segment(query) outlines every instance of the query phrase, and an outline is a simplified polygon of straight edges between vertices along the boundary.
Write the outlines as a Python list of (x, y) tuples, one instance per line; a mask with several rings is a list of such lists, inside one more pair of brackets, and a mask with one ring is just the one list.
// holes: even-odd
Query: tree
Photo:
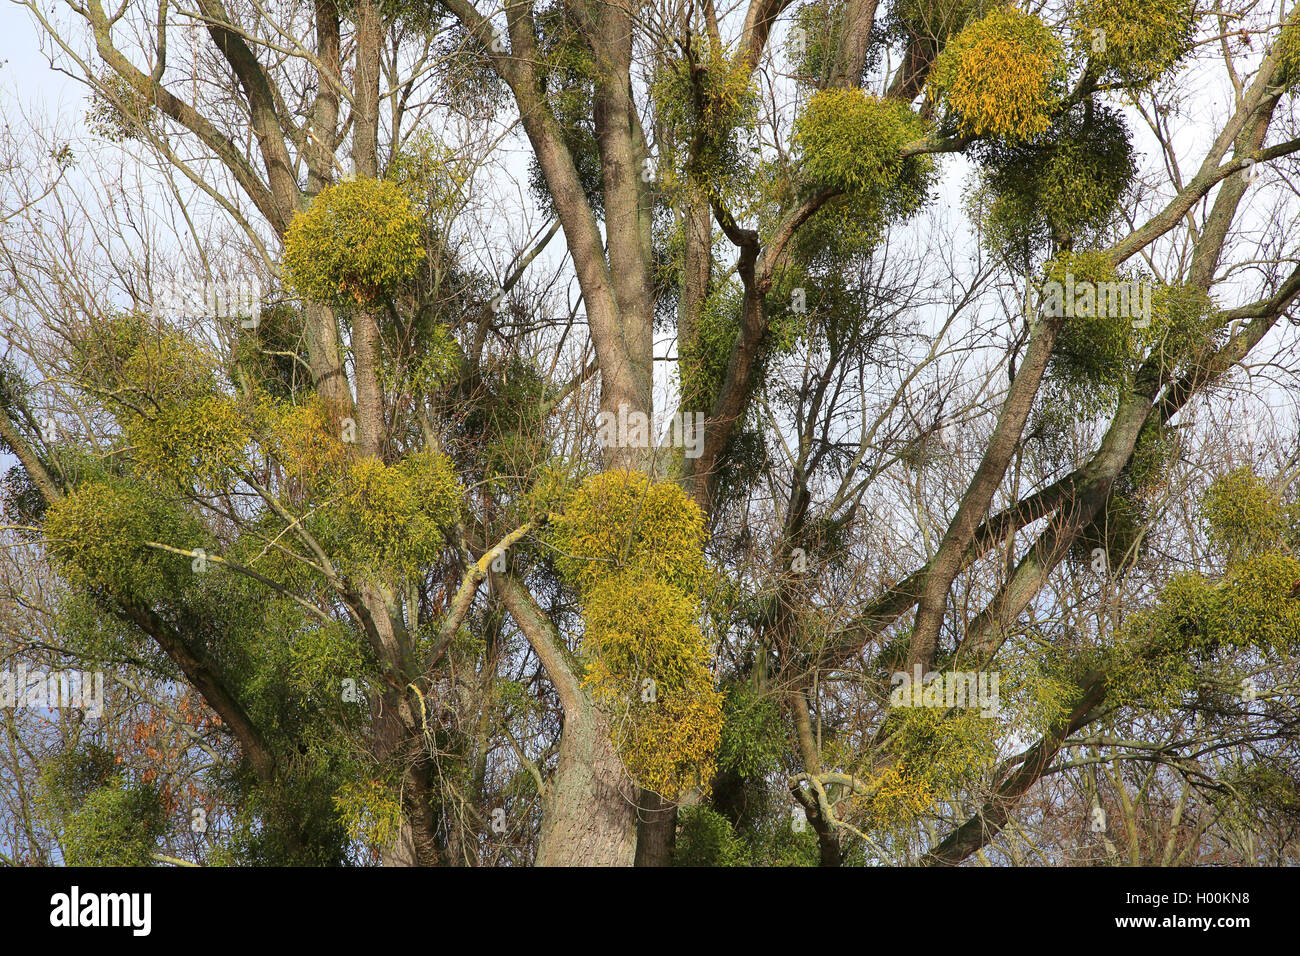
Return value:
[[(1252, 364), (1292, 372), (1286, 316), (1300, 290), (1284, 204), (1266, 216), (1252, 197), (1291, 174), (1296, 24), (1249, 9), (1205, 12), (1184, 0), (1089, 0), (1043, 8), (954, 0), (709, 3), (418, 3), (316, 0), (311, 6), (129, 3), (119, 11), (69, 0), (75, 30), (26, 3), (63, 65), (88, 85), (97, 149), (129, 149), (154, 178), (108, 218), (14, 192), (5, 213), (28, 227), (1, 240), (9, 281), (26, 317), (10, 328), (0, 438), (15, 457), (6, 511), (63, 585), (48, 609), (65, 652), (162, 682), (161, 713), (196, 694), (228, 737), (203, 785), (220, 825), (190, 858), (339, 864), (374, 846), (388, 864), (908, 861), (955, 865), (978, 853), (1022, 853), (1016, 814), (1035, 804), (1057, 841), (1079, 794), (1101, 800), (1100, 764), (1124, 809), (1131, 860), (1143, 850), (1128, 763), (1147, 758), (1184, 781), (1173, 828), (1194, 791), (1232, 820), (1257, 812), (1281, 835), (1295, 809), (1294, 694), (1294, 461), (1259, 458), (1239, 473), (1212, 449), (1230, 388), (1267, 401), (1291, 389), (1250, 375)], [(114, 834), (114, 807), (149, 798), (127, 778), (99, 775), (92, 795), (56, 783), (69, 847)], [(1173, 125), (1217, 55), (1231, 82), (1231, 107), (1190, 151)], [(966, 237), (935, 197), (952, 192), (952, 153), (967, 160)], [(1269, 697), (1242, 710), (1221, 697), (1247, 677), (1276, 667)], [(894, 697), (898, 681), (935, 673), (950, 689), (938, 696)], [(1230, 717), (1233, 733), (1185, 739), (1186, 727)], [(961, 707), (951, 674), (995, 699)], [(1204, 498), (1204, 517), (1177, 524), (1177, 507)], [(674, 411), (670, 440), (657, 443), (656, 410)], [(673, 378), (656, 382), (657, 358), (676, 359)], [(87, 767), (85, 744), (57, 759)], [(209, 242), (205, 222), (236, 230)]]

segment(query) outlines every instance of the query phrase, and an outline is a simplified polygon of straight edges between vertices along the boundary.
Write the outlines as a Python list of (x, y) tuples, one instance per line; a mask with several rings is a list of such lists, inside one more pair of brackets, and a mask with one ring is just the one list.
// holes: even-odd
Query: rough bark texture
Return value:
[(644, 790), (640, 794), (638, 810), (638, 822), (635, 866), (655, 867), (671, 865), (676, 841), (677, 805), (652, 791)]
[(592, 708), (580, 721), (566, 723), (561, 742), (559, 764), (544, 800), (542, 826), (536, 863), (540, 866), (630, 866), (634, 863), (636, 847), (636, 808), (631, 783), (611, 742), (607, 724)]
[(637, 825), (634, 788), (612, 744), (607, 722), (588, 698), (567, 660), (554, 627), (522, 583), (508, 575), (491, 575), (504, 604), (539, 657), (559, 695), (565, 716), (558, 767), (543, 797), (543, 816), (537, 861), (538, 865), (628, 866), (634, 863)]

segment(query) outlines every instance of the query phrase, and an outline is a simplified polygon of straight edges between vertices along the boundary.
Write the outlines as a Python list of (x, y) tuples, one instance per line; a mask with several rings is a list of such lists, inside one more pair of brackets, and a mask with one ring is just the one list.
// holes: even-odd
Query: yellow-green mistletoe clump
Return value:
[(190, 558), (150, 547), (149, 542), (185, 549), (201, 546), (207, 538), (196, 521), (164, 503), (155, 489), (120, 479), (93, 479), (85, 482), (48, 508), (44, 526), (49, 556), (65, 575), (77, 585), (103, 589), (119, 596), (141, 596), (177, 590), (177, 582), (190, 573)]
[[(1223, 580), (1216, 581), (1198, 573), (1181, 573), (1171, 578), (1153, 607), (1134, 615), (1124, 626), (1117, 659), (1109, 680), (1109, 695), (1116, 702), (1139, 702), (1163, 712), (1176, 705), (1181, 696), (1193, 692), (1217, 664), (1250, 672), (1261, 655), (1291, 655), (1300, 645), (1300, 601), (1292, 595), (1300, 578), (1300, 561), (1291, 555), (1272, 550), (1232, 564)], [(1230, 677), (1227, 688), (1235, 695), (1237, 683)]]
[(1289, 525), (1288, 514), (1278, 493), (1246, 465), (1215, 480), (1202, 501), (1202, 514), (1207, 524), (1210, 541), (1231, 559), (1278, 548)]
[(1063, 246), (1075, 237), (1104, 227), (1115, 213), (1136, 172), (1129, 132), (1120, 113), (1089, 103), (1061, 115), (1043, 135), (1024, 141), (992, 140), (978, 147), (976, 153), (983, 168), (982, 182), (991, 190), (992, 202), (986, 210), (984, 224), (989, 235), (1008, 237), (1016, 247), (1029, 238), (1036, 246), (1050, 239)]
[[(1134, 332), (1131, 316), (1110, 315), (1107, 290), (1129, 285), (1129, 277), (1119, 274), (1107, 253), (1086, 251), (1076, 253), (1062, 253), (1047, 264), (1042, 291), (1045, 312), (1066, 316), (1051, 358), (1050, 372), (1067, 386), (1099, 401), (1108, 400), (1123, 383), (1129, 371)], [(1129, 312), (1133, 311), (1132, 286), (1129, 290)]]
[(121, 399), (126, 406), (136, 409), (171, 403), (181, 403), (212, 394), (216, 387), (217, 362), (209, 350), (177, 331), (160, 326), (141, 313), (133, 312), (113, 316), (90, 327), (85, 337), (74, 345), (78, 377), (81, 382)]
[(584, 681), (597, 701), (615, 717), (611, 721), (617, 747), (633, 777), (642, 786), (669, 797), (711, 778), (723, 720), (722, 695), (714, 689), (709, 649), (699, 625), (700, 609), (696, 600), (647, 570), (631, 569), (613, 574), (593, 586), (584, 604), (583, 657), (588, 666)]
[(210, 487), (223, 487), (239, 467), (245, 463), (245, 449), (251, 439), (250, 409), (242, 407), (234, 400), (220, 395), (208, 395), (189, 402), (165, 405), (150, 417), (142, 417), (127, 423), (127, 435), (133, 446), (136, 461), (152, 479), (172, 484), (186, 485), (195, 479)]
[(755, 108), (757, 92), (749, 70), (731, 58), (726, 50), (702, 35), (692, 37), (695, 54), (694, 73), (692, 77), (692, 63), (685, 59), (674, 59), (663, 64), (657, 73), (653, 89), (666, 120), (672, 123), (699, 129), (706, 134), (727, 133), (746, 119)]
[(703, 517), (697, 505), (674, 483), (655, 483), (641, 473), (618, 470), (591, 477), (572, 495), (563, 513), (551, 518), (550, 544), (557, 550), (556, 569), (581, 595), (585, 625), (581, 654), (586, 667), (584, 684), (608, 716), (615, 743), (631, 775), (641, 785), (671, 798), (690, 786), (706, 786), (713, 773), (723, 719), (721, 694), (714, 689), (710, 651), (702, 628), (698, 589), (705, 573)]
[(1118, 272), (1107, 253), (1100, 251), (1064, 252), (1046, 264), (1044, 281), (1040, 288), (1044, 311), (1066, 316), (1049, 367), (1054, 378), (1070, 388), (1078, 401), (1104, 403), (1111, 401), (1133, 372), (1137, 363), (1147, 357), (1171, 370), (1186, 366), (1211, 340), (1216, 312), (1213, 301), (1201, 290), (1159, 284), (1146, 277)]
[(996, 722), (981, 717), (976, 709), (959, 709), (949, 714), (940, 707), (898, 708), (890, 717), (895, 725), (887, 746), (892, 760), (876, 773), (862, 767), (854, 776), (867, 776), (868, 792), (850, 797), (847, 813), (866, 818), (873, 828), (908, 827), (942, 800), (969, 785), (991, 766), (996, 757)]
[(678, 368), (682, 407), (690, 409), (710, 409), (717, 392), (725, 380), (726, 369), (740, 326), (743, 291), (736, 282), (721, 284), (709, 294), (697, 319), (692, 340), (681, 342)]
[(336, 487), (338, 505), (332, 520), (344, 543), (344, 553), (352, 556), (354, 565), (375, 569), (390, 569), (402, 574), (416, 573), (434, 559), (445, 543), (444, 530), (459, 520), (462, 489), (448, 458), (426, 449), (410, 455), (392, 466), (370, 456), (351, 459)]
[(1300, 562), (1290, 554), (1272, 551), (1242, 560), (1230, 569), (1227, 581), (1220, 588), (1215, 615), (1211, 621), (1211, 637), (1229, 646), (1239, 648), (1255, 648), (1268, 652), (1290, 655), (1300, 644), (1300, 600), (1293, 596), (1300, 579)]
[(126, 314), (96, 325), (79, 348), (79, 376), (87, 386), (112, 397), (109, 406), (115, 412), (137, 467), (152, 482), (163, 484), (174, 490), (197, 482), (208, 488), (227, 487), (254, 436), (260, 399), (240, 399), (223, 394), (218, 386), (217, 361), (203, 346), (196, 344), (177, 331), (153, 325), (143, 315)]
[(1293, 92), (1300, 84), (1300, 11), (1295, 11), (1283, 27), (1275, 43), (1273, 53), (1278, 65), (1274, 76), (1275, 84)]
[(970, 25), (952, 38), (936, 59), (930, 78), (928, 96), (941, 99), (954, 114), (962, 131), (974, 135), (994, 135), (1023, 140), (1046, 131), (1061, 97), (1066, 65), (1060, 40), (1038, 16), (1001, 6)]
[(418, 353), (400, 358), (395, 362), (386, 361), (379, 370), (380, 383), (386, 390), (427, 395), (434, 393), (452, 381), (460, 367), (462, 352), (452, 332), (445, 325), (432, 323), (423, 333)]
[(1263, 657), (1292, 655), (1300, 645), (1300, 562), (1294, 554), (1294, 506), (1285, 505), (1278, 493), (1248, 468), (1239, 468), (1217, 479), (1200, 502), (1210, 541), (1227, 555), (1226, 571), (1217, 576), (1194, 572), (1179, 573), (1169, 580), (1152, 606), (1133, 615), (1122, 628), (1117, 665), (1109, 682), (1112, 699), (1139, 702), (1165, 712), (1178, 703), (1180, 696), (1197, 691), (1208, 676), (1227, 673), (1226, 690), (1235, 697), (1239, 684), (1233, 673), (1249, 675)]
[[(707, 666), (707, 650), (699, 640), (699, 628), (692, 625), (699, 612), (698, 603), (692, 596), (667, 584), (651, 572), (635, 568), (613, 573), (594, 584), (585, 601), (586, 612), (583, 648), (591, 659), (587, 674), (588, 682), (602, 686), (646, 672), (653, 672), (667, 683), (685, 684), (699, 665)], [(647, 634), (655, 640), (645, 641)]]
[(1103, 72), (1110, 72), (1131, 83), (1147, 83), (1169, 70), (1191, 48), (1196, 16), (1194, 0), (1078, 0), (1074, 14), (1075, 45)]
[(800, 5), (795, 12), (786, 51), (795, 66), (796, 80), (814, 87), (824, 86), (831, 73), (840, 47), (843, 29), (845, 0), (811, 0)]
[(758, 694), (746, 685), (733, 685), (725, 696), (723, 707), (724, 717), (718, 751), (718, 763), (720, 768), (745, 779), (759, 779), (778, 765), (786, 738), (781, 709), (776, 696), (770, 693)]
[(341, 423), (333, 421), (325, 402), (313, 394), (297, 404), (282, 403), (277, 406), (268, 424), (267, 433), (268, 450), (293, 480), (302, 482), (309, 488), (322, 487), (341, 473), (349, 457), (348, 447), (341, 439)]
[[(295, 619), (292, 608), (286, 608), (269, 623), (284, 622), (284, 630), (293, 636), (285, 640), (288, 650), (287, 676), (290, 683), (308, 693), (319, 687), (343, 687), (342, 681), (368, 674), (370, 668), (366, 654), (356, 633), (341, 625), (303, 626), (301, 614)], [(273, 627), (266, 627), (268, 638), (274, 631)]]
[(443, 216), (455, 208), (468, 184), (471, 171), (467, 164), (429, 130), (420, 130), (393, 157), (387, 170), (387, 178), (403, 189), (410, 198), (418, 214), (431, 219)]
[(106, 70), (95, 81), (96, 85), (90, 97), (90, 106), (86, 115), (89, 127), (93, 133), (115, 143), (120, 143), (126, 140), (144, 140), (160, 130), (159, 116), (148, 99), (137, 91), (130, 82), (112, 70)]
[(907, 37), (941, 42), (959, 30), (990, 5), (986, 0), (897, 0), (893, 7), (893, 16), (897, 23), (896, 29)]
[(551, 542), (557, 553), (555, 561), (557, 571), (581, 593), (620, 568), (635, 567), (649, 570), (683, 591), (694, 591), (704, 574), (704, 523), (701, 509), (673, 483), (653, 483), (642, 473), (617, 469), (588, 478), (570, 500), (562, 514), (551, 517)]
[(395, 839), (402, 821), (400, 799), (395, 788), (385, 786), (381, 781), (369, 779), (347, 781), (339, 789), (333, 801), (341, 815), (350, 837), (371, 847), (386, 847)]
[(849, 193), (881, 193), (894, 181), (901, 167), (900, 148), (924, 135), (924, 124), (904, 102), (870, 96), (858, 88), (821, 90), (813, 95), (794, 124), (794, 140), (802, 155), (804, 176), (811, 183)]
[(284, 262), (289, 283), (299, 295), (311, 300), (334, 305), (376, 306), (415, 276), (424, 255), (420, 239), (421, 223), (407, 192), (394, 181), (359, 178), (322, 189), (306, 211), (296, 214), (285, 236)]
[(408, 576), (429, 567), (445, 545), (445, 531), (460, 519), (463, 490), (450, 458), (431, 449), (412, 451), (391, 465), (373, 456), (357, 454), (342, 422), (335, 421), (322, 401), (314, 397), (298, 404), (278, 403), (264, 412), (263, 441), (267, 452), (291, 483), (286, 501), (299, 506), (311, 497), (319, 502), (305, 523), (350, 573)]
[[(754, 158), (753, 154), (741, 149), (732, 132), (753, 130), (758, 102), (757, 89), (751, 72), (742, 58), (731, 56), (720, 44), (711, 42), (707, 36), (696, 34), (689, 38), (693, 57), (675, 57), (663, 60), (656, 67), (650, 90), (657, 109), (667, 126), (679, 132), (683, 142), (693, 142), (688, 175), (717, 195), (745, 164)], [(678, 174), (676, 158), (662, 153), (658, 175), (665, 186), (672, 186)]]
[(144, 867), (153, 864), (156, 840), (166, 830), (165, 813), (157, 788), (143, 784), (130, 784), (121, 776), (115, 776), (104, 785), (91, 791), (81, 806), (66, 818), (63, 845), (66, 864), (76, 866)]

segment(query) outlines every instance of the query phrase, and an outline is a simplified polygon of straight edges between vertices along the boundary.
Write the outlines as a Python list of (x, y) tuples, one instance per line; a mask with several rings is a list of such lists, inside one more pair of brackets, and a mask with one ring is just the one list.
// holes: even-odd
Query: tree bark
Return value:
[(642, 790), (640, 794), (635, 865), (639, 867), (659, 867), (672, 865), (675, 843), (677, 819), (677, 805), (652, 791)]
[(565, 715), (558, 766), (543, 795), (543, 817), (536, 865), (546, 866), (631, 866), (635, 858), (637, 819), (634, 788), (612, 743), (607, 722), (585, 692), (569, 664), (555, 629), (522, 582), (510, 575), (489, 575), (505, 606), (536, 653), (556, 689)]
[(536, 866), (632, 866), (636, 852), (636, 808), (632, 785), (612, 744), (606, 722), (592, 706), (580, 721), (566, 721), (561, 742), (559, 764), (543, 802), (543, 816)]

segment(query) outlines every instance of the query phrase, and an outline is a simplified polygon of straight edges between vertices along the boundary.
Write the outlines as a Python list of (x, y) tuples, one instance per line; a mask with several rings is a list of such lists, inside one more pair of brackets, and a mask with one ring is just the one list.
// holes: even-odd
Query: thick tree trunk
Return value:
[(637, 818), (633, 787), (612, 744), (606, 722), (591, 708), (582, 720), (566, 722), (561, 743), (559, 765), (546, 794), (536, 866), (631, 866), (635, 862)]
[(591, 702), (569, 664), (553, 626), (522, 582), (507, 574), (490, 576), (505, 606), (535, 650), (559, 696), (565, 716), (558, 766), (545, 792), (537, 866), (630, 866), (634, 862), (637, 826), (634, 788), (611, 741), (608, 724)]
[(671, 866), (674, 854), (677, 819), (677, 805), (652, 791), (641, 790), (638, 811), (638, 825), (635, 866), (642, 867)]
[(380, 12), (376, 0), (359, 0), (356, 7), (357, 27), (355, 42), (355, 88), (353, 102), (353, 133), (352, 154), (356, 175), (373, 178), (378, 176), (378, 131), (380, 62), (383, 45), (383, 36)]
[(306, 303), (303, 311), (306, 333), (306, 341), (313, 382), (319, 394), (328, 407), (334, 434), (338, 437), (341, 420), (352, 416), (353, 400), (341, 354), (338, 326), (333, 310), (323, 305)]
[(412, 828), (408, 820), (404, 818), (400, 826), (398, 834), (392, 843), (380, 850), (380, 863), (386, 867), (411, 867), (418, 866)]
[(414, 763), (406, 769), (403, 779), (403, 796), (402, 819), (397, 836), (391, 844), (381, 849), (380, 856), (382, 865), (406, 867), (441, 865), (444, 861), (437, 837), (438, 812), (430, 802), (431, 787), (420, 763)]

